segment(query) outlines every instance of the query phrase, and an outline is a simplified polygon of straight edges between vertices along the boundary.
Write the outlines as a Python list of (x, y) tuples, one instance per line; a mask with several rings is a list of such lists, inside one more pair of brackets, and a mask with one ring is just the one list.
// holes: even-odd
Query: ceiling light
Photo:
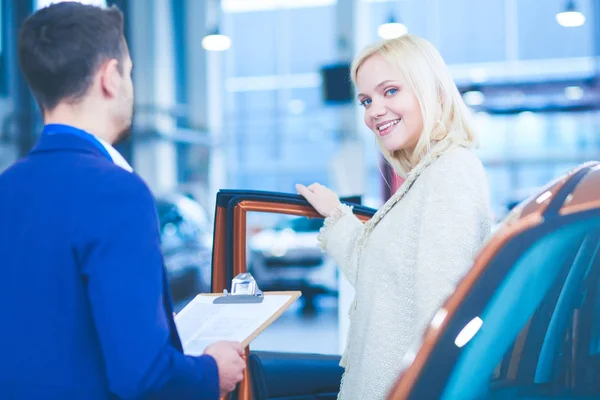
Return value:
[(378, 27), (378, 34), (381, 38), (386, 39), (391, 39), (399, 37), (407, 33), (408, 31), (407, 27), (403, 23), (397, 22), (393, 16), (390, 16), (387, 22), (383, 24)]
[(582, 26), (585, 22), (585, 16), (581, 12), (576, 9), (575, 4), (573, 0), (569, 0), (564, 11), (556, 14), (556, 19), (559, 24), (564, 27), (577, 27)]
[(209, 34), (202, 39), (202, 46), (205, 50), (210, 51), (223, 51), (228, 50), (231, 46), (231, 40), (228, 36), (220, 34), (219, 30), (217, 28), (213, 33)]

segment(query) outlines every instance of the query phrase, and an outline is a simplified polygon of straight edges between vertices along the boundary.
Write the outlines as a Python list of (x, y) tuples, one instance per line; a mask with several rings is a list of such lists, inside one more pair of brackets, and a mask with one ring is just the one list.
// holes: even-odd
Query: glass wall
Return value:
[[(356, 136), (363, 146), (367, 169), (365, 196), (380, 200), (384, 181), (378, 165), (380, 158), (373, 139), (363, 126), (356, 124), (349, 130), (343, 120), (354, 106), (326, 106), (322, 98), (321, 66), (341, 61), (337, 57), (336, 9), (341, 3), (334, 1), (312, 1), (302, 8), (302, 2), (281, 2), (279, 9), (274, 2), (249, 1), (245, 11), (231, 6), (235, 1), (224, 1), (225, 25), (234, 45), (227, 54), (227, 94), (225, 100), (229, 152), (233, 157), (230, 173), (230, 187), (286, 191), (294, 191), (294, 183), (318, 181), (332, 186), (332, 163), (345, 137)], [(447, 62), (460, 87), (470, 84), (491, 84), (526, 81), (533, 76), (539, 79), (568, 79), (593, 72), (591, 58), (594, 54), (592, 6), (590, 0), (578, 2), (578, 8), (586, 14), (588, 23), (576, 28), (565, 28), (557, 24), (554, 16), (565, 6), (561, 0), (548, 0), (541, 9), (538, 2), (511, 0), (491, 0), (482, 4), (475, 0), (380, 1), (364, 0), (368, 5), (364, 23), (368, 25), (369, 41), (377, 41), (377, 26), (392, 16), (406, 24), (410, 32), (423, 36), (433, 42)], [(594, 111), (571, 113), (561, 111), (536, 113), (509, 111), (506, 115), (486, 114), (484, 105), (475, 109), (476, 126), (481, 138), (480, 155), (488, 173), (494, 210), (500, 218), (506, 208), (557, 175), (585, 160), (599, 158), (598, 114)], [(528, 88), (521, 96), (532, 96)]]

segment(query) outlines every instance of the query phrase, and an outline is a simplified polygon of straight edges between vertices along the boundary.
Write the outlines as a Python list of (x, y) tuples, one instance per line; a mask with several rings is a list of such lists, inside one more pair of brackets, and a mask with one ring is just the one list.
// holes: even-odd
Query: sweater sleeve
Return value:
[(470, 268), (477, 253), (490, 232), (491, 222), (487, 181), (483, 167), (473, 154), (462, 159), (438, 160), (440, 164), (433, 169), (429, 175), (422, 208), (418, 239), (416, 280), (417, 332), (422, 334), (435, 313)]
[(361, 236), (364, 229), (364, 224), (352, 213), (352, 208), (343, 204), (335, 210), (333, 214), (325, 219), (324, 224), (319, 236), (320, 247), (327, 252), (336, 262), (353, 287), (356, 283), (358, 267), (357, 250), (356, 244)]

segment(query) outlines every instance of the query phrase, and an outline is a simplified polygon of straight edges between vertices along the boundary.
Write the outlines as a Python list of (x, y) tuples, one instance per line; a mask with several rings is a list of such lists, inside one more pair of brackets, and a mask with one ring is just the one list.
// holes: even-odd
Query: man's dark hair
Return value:
[(29, 16), (24, 22), (20, 31), (18, 45), (18, 53), (20, 66), (25, 78), (42, 110), (53, 110), (61, 101), (76, 102), (85, 95), (92, 83), (93, 76), (101, 65), (108, 60), (116, 58), (119, 62), (119, 71), (122, 72), (122, 61), (127, 51), (123, 31), (123, 15), (117, 7), (104, 8), (73, 2), (61, 2), (42, 9)]

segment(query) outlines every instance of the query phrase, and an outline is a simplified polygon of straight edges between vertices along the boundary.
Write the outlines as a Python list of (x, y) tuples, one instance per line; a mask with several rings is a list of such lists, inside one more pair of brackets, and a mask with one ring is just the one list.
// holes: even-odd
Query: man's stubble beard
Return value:
[(127, 119), (124, 118), (123, 127), (118, 134), (115, 141), (114, 142), (115, 145), (121, 143), (125, 141), (131, 137), (132, 131), (133, 116), (134, 108), (133, 104), (132, 103), (131, 108)]

